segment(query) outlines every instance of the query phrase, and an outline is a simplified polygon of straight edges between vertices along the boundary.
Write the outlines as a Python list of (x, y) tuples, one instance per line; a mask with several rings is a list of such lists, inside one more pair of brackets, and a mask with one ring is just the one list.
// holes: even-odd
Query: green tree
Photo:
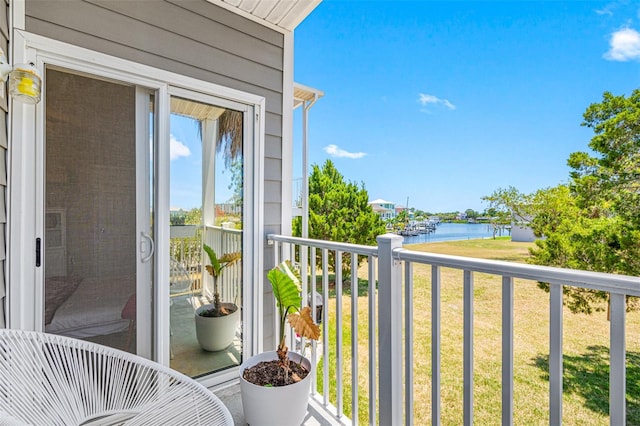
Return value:
[[(309, 182), (309, 238), (367, 245), (375, 245), (377, 236), (385, 233), (385, 225), (381, 218), (372, 209), (368, 203), (369, 197), (364, 184), (358, 185), (352, 182), (346, 182), (330, 160), (327, 160), (322, 167), (313, 164)], [(293, 234), (301, 237), (301, 217), (296, 217), (293, 221)], [(350, 263), (350, 257), (346, 255), (343, 259), (343, 268), (346, 272)], [(330, 252), (330, 264), (333, 269), (335, 264), (334, 254)]]
[(184, 224), (189, 225), (198, 225), (198, 226), (202, 225), (202, 209), (200, 208), (192, 208), (192, 209), (188, 211), (185, 215)]
[(493, 238), (495, 238), (498, 231), (503, 229), (508, 225), (526, 220), (531, 217), (531, 196), (521, 192), (512, 185), (507, 188), (499, 188), (490, 195), (482, 197), (482, 201), (487, 201), (489, 204), (487, 211), (491, 210), (494, 214), (490, 216), (493, 229)]
[(468, 219), (476, 219), (479, 215), (480, 214), (476, 211), (472, 209), (467, 209), (466, 211), (465, 209), (465, 213)]
[[(640, 90), (636, 90), (628, 98), (604, 92), (602, 102), (588, 106), (582, 125), (593, 129), (594, 135), (589, 144), (594, 155), (584, 152), (573, 152), (567, 161), (571, 169), (569, 186), (555, 188), (539, 196), (547, 198), (537, 204), (537, 215), (533, 223), (535, 232), (546, 237), (532, 251), (531, 261), (537, 264), (549, 265), (636, 276), (640, 274)], [(594, 310), (603, 310), (609, 295), (603, 292), (565, 287), (568, 307), (574, 312), (590, 313)], [(628, 299), (628, 308), (635, 308), (637, 299)], [(545, 284), (541, 284), (542, 288), (549, 289)]]
[(408, 223), (409, 223), (409, 215), (408, 210), (404, 209), (403, 209), (393, 218), (391, 220), (392, 225), (394, 230), (402, 230), (406, 228)]
[(227, 188), (233, 191), (233, 198), (232, 196), (233, 204), (237, 207), (242, 207), (243, 203), (243, 162), (240, 160), (235, 160), (230, 163), (229, 169), (231, 173), (231, 181)]

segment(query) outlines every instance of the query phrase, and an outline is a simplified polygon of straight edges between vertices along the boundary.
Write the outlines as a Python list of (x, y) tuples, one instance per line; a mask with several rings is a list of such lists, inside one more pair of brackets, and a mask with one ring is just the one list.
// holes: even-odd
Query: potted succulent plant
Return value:
[(212, 276), (213, 282), (213, 303), (203, 305), (196, 309), (195, 319), (197, 339), (200, 345), (204, 350), (211, 351), (218, 351), (224, 349), (230, 345), (234, 339), (239, 320), (240, 311), (235, 303), (227, 302), (221, 302), (220, 295), (219, 283), (223, 270), (237, 262), (241, 257), (241, 252), (227, 253), (219, 258), (211, 247), (204, 244), (203, 249), (208, 256), (210, 264), (205, 266), (208, 273)]
[(280, 338), (277, 350), (259, 354), (248, 359), (240, 368), (241, 395), (246, 423), (253, 425), (300, 425), (306, 414), (310, 389), (311, 377), (313, 367), (308, 359), (297, 353), (289, 352), (285, 342), (285, 330), (287, 321), (298, 336), (317, 341), (320, 335), (320, 327), (315, 324), (308, 306), (301, 308), (302, 301), (300, 283), (289, 262), (283, 262), (271, 270), (267, 276), (272, 286), (280, 321)]

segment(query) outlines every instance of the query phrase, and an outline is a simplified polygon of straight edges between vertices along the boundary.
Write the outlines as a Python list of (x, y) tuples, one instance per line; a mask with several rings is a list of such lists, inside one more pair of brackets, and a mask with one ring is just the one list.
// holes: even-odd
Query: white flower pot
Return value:
[(264, 361), (277, 360), (277, 351), (269, 351), (254, 356), (245, 361), (240, 368), (240, 387), (245, 420), (250, 426), (300, 426), (306, 415), (310, 392), (311, 378), (312, 373), (310, 361), (297, 353), (289, 352), (290, 361), (298, 363), (302, 357), (302, 365), (310, 371), (308, 375), (298, 383), (277, 387), (270, 387), (258, 386), (243, 379), (243, 373), (245, 369)]
[(208, 304), (197, 308), (195, 315), (196, 334), (199, 343), (202, 348), (207, 351), (219, 351), (228, 347), (234, 340), (240, 317), (240, 310), (234, 303), (222, 303), (222, 306), (228, 308), (235, 307), (236, 311), (226, 316), (216, 317), (204, 317), (198, 314), (206, 309), (211, 309), (214, 305)]

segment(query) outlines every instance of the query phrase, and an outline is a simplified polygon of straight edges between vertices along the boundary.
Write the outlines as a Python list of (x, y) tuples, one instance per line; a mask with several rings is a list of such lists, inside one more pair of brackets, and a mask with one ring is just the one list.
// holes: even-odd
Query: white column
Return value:
[(203, 163), (202, 180), (202, 218), (204, 226), (213, 226), (215, 223), (215, 160), (216, 146), (217, 120), (202, 120), (202, 159)]
[[(202, 151), (202, 220), (203, 232), (202, 241), (207, 244), (213, 247), (216, 253), (221, 253), (221, 247), (216, 246), (211, 239), (214, 234), (209, 234), (206, 227), (215, 225), (215, 173), (216, 135), (218, 131), (218, 121), (206, 119), (202, 121), (201, 139)], [(207, 294), (212, 297), (213, 291), (213, 281), (210, 275), (206, 273), (202, 275), (202, 295)], [(206, 255), (203, 255), (201, 269), (205, 271), (205, 265), (208, 261)]]

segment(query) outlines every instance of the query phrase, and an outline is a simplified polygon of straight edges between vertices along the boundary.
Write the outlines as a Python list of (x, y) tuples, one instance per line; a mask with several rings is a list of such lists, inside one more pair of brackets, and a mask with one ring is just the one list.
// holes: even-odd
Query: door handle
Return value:
[(142, 256), (141, 258), (141, 262), (144, 263), (150, 261), (154, 253), (155, 249), (155, 245), (153, 240), (150, 235), (144, 232), (141, 232), (141, 254), (144, 252), (142, 239), (146, 239), (149, 243), (149, 254), (146, 256)]

